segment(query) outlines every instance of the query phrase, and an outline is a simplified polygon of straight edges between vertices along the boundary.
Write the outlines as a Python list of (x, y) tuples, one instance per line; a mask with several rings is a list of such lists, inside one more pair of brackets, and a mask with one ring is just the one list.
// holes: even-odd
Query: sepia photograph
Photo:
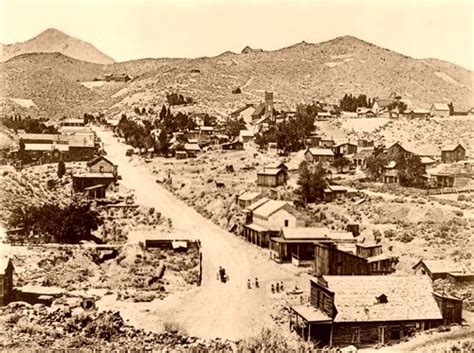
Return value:
[(474, 0), (0, 0), (0, 352), (101, 352), (370, 353), (400, 352), (473, 353), (474, 345)]

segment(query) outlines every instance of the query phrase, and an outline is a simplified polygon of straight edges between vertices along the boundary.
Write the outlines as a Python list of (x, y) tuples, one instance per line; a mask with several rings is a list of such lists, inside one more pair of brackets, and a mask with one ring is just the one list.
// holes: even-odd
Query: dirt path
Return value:
[[(258, 248), (227, 232), (202, 216), (182, 202), (156, 182), (153, 175), (143, 162), (125, 156), (125, 152), (128, 147), (118, 142), (109, 131), (97, 129), (98, 134), (104, 143), (109, 158), (116, 163), (124, 185), (135, 190), (136, 201), (147, 206), (154, 207), (165, 216), (172, 218), (173, 226), (179, 232), (201, 240), (203, 253), (203, 282), (201, 287), (186, 293), (170, 294), (165, 300), (148, 303), (126, 303), (109, 300), (103, 303), (109, 308), (114, 307), (120, 309), (122, 313), (133, 324), (150, 330), (161, 331), (165, 322), (178, 322), (189, 334), (204, 338), (218, 337), (232, 339), (237, 339), (258, 333), (264, 327), (272, 325), (269, 309), (278, 299), (269, 290), (272, 281), (284, 281), (287, 287), (296, 285), (306, 289), (309, 285), (308, 276), (291, 265), (278, 265), (269, 259), (268, 251)], [(223, 266), (229, 274), (230, 282), (223, 284), (216, 280), (216, 274), (219, 266)], [(248, 290), (247, 279), (259, 278), (260, 288)]]

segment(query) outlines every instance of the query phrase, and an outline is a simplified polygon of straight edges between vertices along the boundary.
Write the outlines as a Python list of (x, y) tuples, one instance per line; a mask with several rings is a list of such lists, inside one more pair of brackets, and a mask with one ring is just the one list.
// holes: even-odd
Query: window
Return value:
[(99, 172), (102, 173), (104, 172), (104, 166), (101, 165), (99, 168)]
[(353, 344), (357, 344), (360, 343), (360, 328), (356, 327), (357, 328), (353, 328), (352, 337), (352, 342)]
[(287, 227), (289, 226), (289, 221), (288, 220), (284, 220), (284, 226)]

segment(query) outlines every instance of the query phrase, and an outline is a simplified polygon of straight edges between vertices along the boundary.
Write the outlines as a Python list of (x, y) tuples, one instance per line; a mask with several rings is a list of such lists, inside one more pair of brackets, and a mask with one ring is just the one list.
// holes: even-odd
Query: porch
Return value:
[(290, 330), (293, 331), (293, 330), (305, 340), (315, 342), (320, 347), (332, 345), (332, 327), (333, 321), (329, 316), (308, 303), (298, 305), (290, 306)]

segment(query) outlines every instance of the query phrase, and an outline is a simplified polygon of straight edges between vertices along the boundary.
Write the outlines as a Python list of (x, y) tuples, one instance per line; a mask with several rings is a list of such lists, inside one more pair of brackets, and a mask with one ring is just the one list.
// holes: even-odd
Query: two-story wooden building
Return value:
[(436, 327), (443, 323), (443, 316), (432, 293), (432, 288), (429, 279), (415, 275), (401, 276), (394, 275), (390, 276), (323, 276), (311, 279), (310, 299), (308, 304), (291, 305), (290, 327), (306, 339), (318, 341), (321, 346), (329, 345), (335, 347), (341, 347), (352, 345), (359, 347), (381, 344), (386, 344), (392, 341), (400, 341), (403, 337), (411, 335), (416, 332)]
[(442, 148), (441, 153), (441, 159), (442, 163), (452, 163), (464, 160), (466, 159), (466, 149), (460, 144), (455, 144), (453, 145), (449, 145)]

